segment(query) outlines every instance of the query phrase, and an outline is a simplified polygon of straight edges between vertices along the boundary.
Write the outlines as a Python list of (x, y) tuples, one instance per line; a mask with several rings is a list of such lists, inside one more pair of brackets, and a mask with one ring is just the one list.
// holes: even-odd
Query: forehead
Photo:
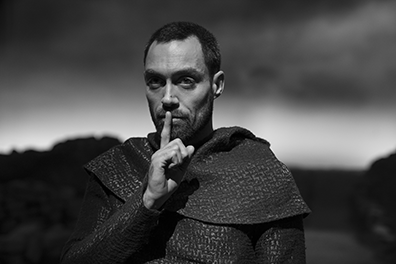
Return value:
[(204, 62), (204, 58), (200, 42), (198, 40), (196, 37), (190, 37), (184, 40), (176, 40), (165, 43), (159, 43), (155, 41), (150, 47), (147, 54), (145, 66), (146, 70), (148, 69), (156, 71), (161, 71), (166, 70), (173, 71), (185, 68), (194, 68), (201, 71), (206, 72), (206, 66)]

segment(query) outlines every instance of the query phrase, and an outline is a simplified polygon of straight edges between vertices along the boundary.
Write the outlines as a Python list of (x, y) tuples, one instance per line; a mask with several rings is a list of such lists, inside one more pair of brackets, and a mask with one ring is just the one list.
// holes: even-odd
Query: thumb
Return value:
[(190, 145), (186, 147), (188, 153), (188, 157), (191, 158), (195, 150), (194, 146)]

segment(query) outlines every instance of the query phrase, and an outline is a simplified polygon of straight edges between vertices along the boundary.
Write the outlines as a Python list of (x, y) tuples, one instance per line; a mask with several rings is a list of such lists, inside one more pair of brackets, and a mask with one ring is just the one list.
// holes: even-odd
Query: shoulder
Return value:
[(106, 151), (93, 159), (87, 163), (84, 167), (87, 170), (95, 172), (95, 171), (106, 170), (110, 169), (113, 167), (121, 167), (127, 164), (123, 164), (128, 156), (133, 156), (137, 152), (147, 150), (148, 152), (147, 144), (147, 140), (144, 138), (130, 138), (123, 143), (115, 146)]
[(146, 138), (130, 138), (123, 143), (114, 147), (103, 153), (86, 164), (83, 168), (90, 174), (92, 174), (97, 177), (100, 182), (109, 189), (116, 193), (123, 189), (134, 189), (141, 185), (141, 183), (148, 169), (150, 156), (151, 156), (151, 149)]

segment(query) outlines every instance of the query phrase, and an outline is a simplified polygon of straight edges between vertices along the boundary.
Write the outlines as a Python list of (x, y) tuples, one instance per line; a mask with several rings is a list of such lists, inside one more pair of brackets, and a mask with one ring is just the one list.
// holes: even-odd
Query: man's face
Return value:
[(150, 47), (146, 58), (144, 75), (146, 84), (146, 95), (148, 102), (151, 116), (156, 128), (157, 133), (161, 133), (163, 126), (166, 111), (170, 111), (172, 115), (172, 128), (171, 139), (179, 138), (186, 144), (190, 144), (202, 137), (207, 136), (212, 130), (212, 117), (214, 94), (213, 80), (210, 78), (208, 70), (205, 64), (201, 45), (196, 37), (191, 37), (181, 41), (172, 41), (168, 43), (160, 43), (154, 42)]

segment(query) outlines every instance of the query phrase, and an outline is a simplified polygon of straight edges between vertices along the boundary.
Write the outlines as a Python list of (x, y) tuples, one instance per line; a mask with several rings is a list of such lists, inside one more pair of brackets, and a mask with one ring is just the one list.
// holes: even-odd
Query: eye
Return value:
[(195, 79), (190, 77), (183, 77), (178, 80), (178, 84), (185, 89), (190, 89), (195, 87), (196, 83)]
[(163, 86), (164, 85), (164, 81), (161, 78), (157, 77), (151, 77), (146, 80), (146, 84), (149, 88), (150, 89), (157, 89)]

